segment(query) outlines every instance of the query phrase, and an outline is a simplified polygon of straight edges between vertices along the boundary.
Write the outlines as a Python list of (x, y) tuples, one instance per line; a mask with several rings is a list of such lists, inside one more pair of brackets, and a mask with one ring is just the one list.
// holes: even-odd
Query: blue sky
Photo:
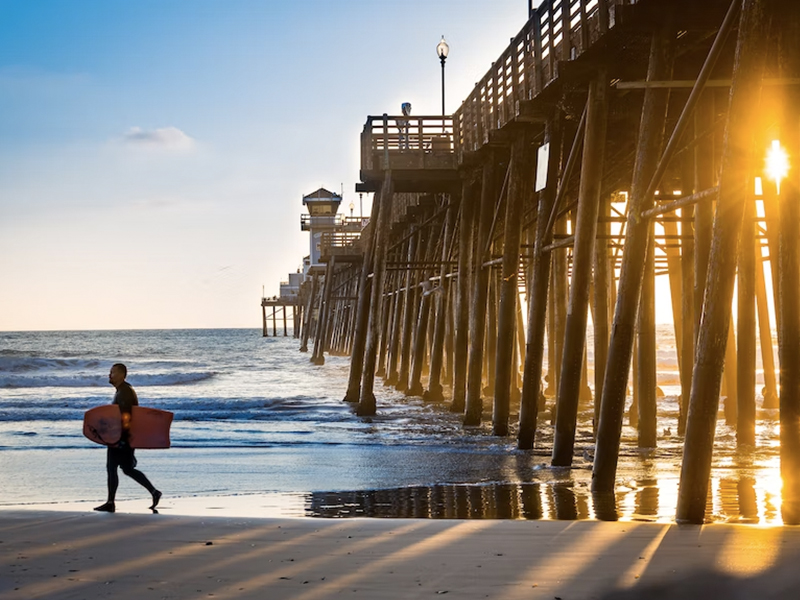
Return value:
[(345, 205), (358, 200), (353, 190), (358, 177), (358, 136), (368, 114), (397, 113), (401, 101), (410, 101), (417, 115), (440, 111), (440, 65), (434, 49), (443, 34), (452, 47), (447, 64), (447, 110), (452, 113), (527, 20), (526, 0), (344, 0), (223, 0), (0, 0), (0, 330), (260, 326), (260, 293), (276, 294), (280, 280), (299, 267), (309, 241), (299, 227), (302, 195), (324, 186), (337, 192), (344, 185)]

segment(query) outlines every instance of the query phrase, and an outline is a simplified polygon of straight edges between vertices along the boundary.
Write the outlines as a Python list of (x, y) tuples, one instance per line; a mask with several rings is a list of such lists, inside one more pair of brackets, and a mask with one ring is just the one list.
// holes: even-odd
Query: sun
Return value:
[(765, 171), (768, 176), (776, 182), (778, 194), (780, 192), (780, 186), (781, 180), (787, 176), (790, 167), (788, 155), (781, 145), (779, 140), (773, 140), (771, 146), (767, 152), (765, 160)]

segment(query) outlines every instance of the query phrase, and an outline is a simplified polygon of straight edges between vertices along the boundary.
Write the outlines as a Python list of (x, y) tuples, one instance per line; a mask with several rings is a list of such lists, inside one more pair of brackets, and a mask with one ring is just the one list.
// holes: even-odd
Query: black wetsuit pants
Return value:
[(135, 468), (137, 463), (134, 453), (134, 449), (123, 442), (119, 447), (108, 447), (107, 454), (108, 494), (108, 502), (114, 502), (119, 480), (117, 469), (121, 467), (124, 474), (130, 477), (145, 488), (152, 494), (155, 492), (155, 488), (145, 475), (140, 471)]

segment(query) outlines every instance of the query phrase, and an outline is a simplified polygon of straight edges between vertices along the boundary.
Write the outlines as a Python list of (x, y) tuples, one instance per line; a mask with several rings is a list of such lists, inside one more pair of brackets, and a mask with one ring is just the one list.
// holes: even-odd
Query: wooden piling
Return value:
[(376, 399), (374, 393), (374, 381), (379, 339), (379, 323), (383, 300), (383, 291), (387, 240), (391, 218), (391, 207), (393, 199), (393, 187), (391, 170), (386, 169), (384, 180), (379, 194), (375, 194), (373, 202), (381, 202), (374, 244), (373, 277), (368, 324), (368, 331), (365, 352), (359, 403), (356, 411), (359, 416), (373, 416), (376, 412)]
[(445, 326), (444, 361), (444, 370), (442, 378), (442, 382), (443, 386), (450, 386), (452, 395), (454, 360), (455, 330), (455, 295), (454, 288), (451, 277), (451, 282), (447, 299), (445, 312), (446, 318)]
[(432, 402), (440, 402), (444, 399), (441, 379), (443, 364), (446, 328), (448, 317), (448, 299), (450, 287), (449, 269), (447, 265), (454, 240), (450, 239), (453, 233), (452, 221), (453, 217), (453, 203), (448, 199), (447, 211), (444, 216), (443, 235), (443, 242), (441, 250), (441, 259), (442, 263), (439, 272), (439, 279), (435, 297), (435, 319), (431, 353), (428, 387), (424, 394), (424, 400)]
[(635, 374), (638, 391), (638, 448), (654, 448), (657, 444), (657, 407), (656, 388), (657, 382), (655, 306), (655, 261), (654, 220), (649, 221), (649, 241), (647, 245), (644, 270), (642, 278), (637, 325), (637, 342), (636, 346), (637, 358)]
[[(679, 367), (679, 375), (681, 391), (678, 401), (679, 414), (678, 415), (679, 426), (687, 410), (694, 354), (694, 256), (695, 252), (694, 231), (694, 204), (682, 206), (675, 222), (663, 221), (665, 234), (669, 233), (668, 228), (679, 234), (679, 243), (668, 256), (668, 268), (670, 275), (670, 287), (673, 309), (673, 321), (681, 325), (674, 328)], [(686, 151), (679, 156), (680, 185), (683, 195), (693, 195), (700, 190), (695, 190), (695, 163), (693, 151)], [(698, 143), (693, 121), (688, 123), (686, 137), (691, 137), (693, 146)], [(674, 269), (678, 276), (672, 275)]]
[(737, 335), (733, 316), (731, 312), (730, 319), (730, 324), (728, 328), (728, 336), (725, 348), (725, 355), (724, 364), (730, 366), (726, 370), (723, 366), (723, 378), (721, 384), (721, 394), (723, 397), (723, 410), (726, 424), (732, 427), (736, 427), (738, 407), (737, 394), (738, 385), (737, 380), (737, 349), (736, 337)]
[[(638, 334), (634, 339), (634, 343), (632, 359), (632, 363), (630, 371), (629, 378), (632, 384), (632, 401), (629, 410), (629, 425), (638, 431), (639, 425), (639, 400), (640, 396), (639, 383), (639, 379), (636, 374), (638, 373)], [(637, 312), (636, 326), (638, 329), (638, 321), (639, 317)]]
[[(384, 385), (388, 386), (395, 385), (398, 380), (398, 370), (400, 350), (400, 340), (402, 336), (403, 309), (405, 296), (402, 283), (406, 275), (398, 270), (393, 272), (392, 276), (394, 281), (391, 292), (392, 296), (392, 311), (387, 342), (387, 358), (386, 375), (384, 379)], [(407, 252), (407, 243), (406, 241), (405, 252)]]
[(757, 240), (755, 247), (755, 280), (759, 338), (761, 349), (764, 383), (764, 391), (762, 408), (769, 409), (779, 408), (778, 398), (771, 325), (770, 320), (761, 243)]
[[(775, 184), (766, 179), (766, 185), (763, 185), (763, 205), (765, 216), (765, 225), (772, 285), (773, 299), (773, 313), (775, 317), (778, 346), (780, 346), (782, 333), (781, 322), (781, 316), (778, 304), (781, 294), (780, 290), (781, 278), (780, 243), (780, 203)], [(764, 135), (765, 145), (771, 143)]]
[(312, 324), (313, 313), (313, 309), (317, 293), (318, 279), (318, 275), (313, 273), (311, 280), (311, 285), (304, 312), (304, 319), (300, 351), (303, 352), (308, 352), (308, 341), (310, 336), (310, 332)]
[[(781, 473), (784, 484), (783, 490), (782, 517), (786, 524), (795, 525), (800, 523), (800, 370), (797, 366), (800, 362), (800, 245), (798, 224), (800, 220), (800, 171), (795, 164), (800, 154), (800, 92), (795, 85), (788, 85), (783, 88), (780, 122), (781, 143), (795, 163), (780, 186), (780, 290), (779, 311), (781, 315), (780, 357), (780, 439)], [(788, 79), (800, 77), (800, 62), (797, 51), (800, 40), (800, 18), (796, 6), (774, 2), (773, 22), (778, 30), (778, 63), (780, 76)]]
[(700, 334), (697, 346), (677, 509), (677, 521), (703, 523), (710, 473), (720, 388), (731, 309), (735, 273), (744, 207), (752, 181), (748, 171), (753, 138), (752, 115), (759, 98), (763, 68), (766, 34), (764, 20), (764, 0), (743, 0), (732, 83), (719, 188), (719, 196), (714, 222), (712, 253), (707, 277)]
[(410, 375), (408, 385), (405, 391), (405, 396), (422, 396), (424, 390), (421, 379), (425, 358), (426, 340), (427, 338), (432, 297), (431, 298), (432, 288), (428, 282), (423, 282), (422, 287), (419, 291), (420, 300), (417, 318), (416, 332), (414, 336), (413, 343)]
[(506, 202), (501, 279), (499, 293), (497, 345), (495, 356), (495, 377), (493, 415), (493, 436), (508, 436), (509, 424), (514, 347), (516, 336), (516, 325), (517, 305), (519, 301), (519, 280), (520, 256), (523, 204), (532, 188), (530, 178), (536, 172), (534, 156), (531, 150), (530, 136), (527, 130), (518, 134), (511, 147), (509, 187)]
[(546, 384), (543, 393), (545, 397), (555, 397), (557, 384), (556, 377), (556, 363), (557, 365), (555, 342), (556, 333), (555, 318), (555, 295), (553, 291), (554, 284), (553, 267), (553, 252), (548, 252), (550, 259), (549, 283), (547, 287), (548, 292), (546, 325), (547, 329), (547, 371), (545, 375)]
[[(519, 420), (518, 449), (530, 449), (534, 447), (539, 407), (539, 398), (542, 391), (542, 374), (544, 358), (544, 348), (548, 309), (549, 287), (551, 275), (551, 253), (542, 251), (553, 240), (552, 229), (548, 224), (557, 196), (561, 149), (561, 126), (559, 117), (553, 117), (546, 123), (545, 138), (549, 148), (545, 187), (539, 192), (535, 238), (531, 271), (531, 296), (528, 301), (528, 326), (526, 340), (526, 350)], [(552, 346), (550, 339), (547, 346)]]
[[(593, 472), (592, 489), (598, 492), (612, 492), (614, 487), (628, 377), (632, 352), (635, 325), (649, 235), (649, 222), (640, 218), (641, 213), (652, 206), (653, 198), (648, 189), (655, 173), (662, 146), (669, 94), (668, 90), (646, 88), (639, 132), (638, 145), (628, 210), (628, 218), (615, 313), (605, 377)], [(655, 32), (652, 41), (647, 80), (669, 80), (672, 70), (674, 33), (668, 24)]]
[[(416, 273), (414, 268), (409, 267), (406, 272), (406, 277), (404, 282), (403, 303), (403, 314), (401, 328), (399, 355), (399, 369), (395, 388), (399, 391), (405, 391), (408, 387), (413, 326), (415, 320), (417, 292), (416, 285)], [(407, 260), (409, 264), (419, 261), (419, 250), (423, 247), (419, 242), (420, 230), (416, 229), (409, 239)]]
[[(683, 241), (683, 237), (679, 232), (677, 217), (668, 216), (659, 222), (664, 234), (664, 243), (660, 244), (656, 241), (655, 246), (665, 254), (670, 293), (669, 295), (673, 320), (673, 329), (679, 372), (683, 372), (682, 333), (683, 335), (682, 310), (683, 282), (681, 270), (681, 245)], [(677, 240), (671, 244), (670, 239)], [(655, 233), (651, 239), (655, 239)], [(681, 163), (686, 162), (681, 159)]]
[(488, 256), (489, 229), (496, 198), (495, 171), (495, 153), (491, 150), (483, 166), (480, 204), (473, 261), (475, 267), (469, 313), (469, 329), (471, 333), (469, 344), (465, 412), (463, 421), (465, 426), (475, 426), (480, 424), (483, 406), (482, 401), (482, 379), (489, 279), (491, 267), (482, 267)]
[[(602, 395), (610, 332), (609, 323), (610, 300), (609, 302), (610, 291), (613, 285), (613, 273), (609, 265), (609, 255), (607, 242), (603, 239), (595, 243), (593, 288), (594, 294), (594, 311), (593, 320), (594, 342), (594, 391), (595, 397), (594, 408), (593, 431), (596, 436), (600, 413), (600, 401)], [(607, 218), (610, 214), (610, 205), (609, 198), (602, 199), (601, 214)], [(604, 236), (608, 235), (610, 230), (608, 222), (603, 222), (600, 226), (600, 233)]]
[[(524, 306), (527, 304), (520, 299), (517, 303), (517, 307), (515, 316), (516, 320), (516, 342), (515, 351), (517, 352), (518, 360), (517, 377), (518, 381), (514, 384), (518, 387), (517, 394), (517, 399), (521, 390), (521, 380), (522, 366), (525, 360), (525, 327), (523, 315)], [(525, 299), (530, 294), (525, 292)]]
[[(489, 274), (489, 283), (487, 303), (487, 314), (484, 353), (483, 351), (484, 363), (482, 376), (484, 384), (483, 391), (484, 396), (494, 398), (495, 388), (496, 355), (497, 343), (497, 334), (500, 276), (500, 270), (493, 265), (488, 268)], [(494, 250), (490, 250), (489, 256), (494, 255)]]
[(680, 373), (681, 393), (679, 401), (678, 434), (682, 435), (685, 431), (685, 427), (694, 361), (695, 335), (694, 297), (695, 267), (694, 209), (690, 206), (681, 208), (681, 273), (682, 277), (681, 284), (682, 293), (681, 312), (682, 328), (681, 343), (682, 367)]
[(354, 403), (359, 401), (361, 380), (362, 376), (371, 298), (371, 280), (370, 275), (372, 271), (374, 250), (380, 204), (377, 193), (371, 206), (369, 233), (367, 237), (358, 284), (358, 297), (356, 309), (355, 326), (352, 345), (348, 383), (348, 387), (345, 394), (344, 401)]
[(323, 293), (320, 307), (318, 327), (315, 337), (315, 341), (311, 359), (312, 364), (323, 365), (325, 361), (324, 356), (329, 320), (331, 309), (331, 294), (334, 283), (335, 259), (332, 255), (328, 261), (324, 280)]
[(470, 179), (465, 179), (462, 185), (462, 190), (458, 246), (458, 276), (456, 284), (456, 297), (454, 303), (455, 314), (453, 321), (453, 377), (452, 398), (450, 410), (459, 414), (465, 412), (468, 372), (468, 362), (469, 344), (471, 272), (473, 267), (472, 255), (473, 231), (476, 225), (474, 216), (478, 211), (474, 210), (476, 203)]
[[(563, 362), (564, 345), (568, 307), (569, 287), (568, 281), (569, 275), (568, 255), (566, 247), (552, 250), (552, 280), (551, 292), (553, 299), (554, 334), (551, 339), (554, 350), (554, 361), (551, 371), (552, 378), (551, 383), (556, 401), (554, 405), (557, 415), (558, 405), (557, 397), (560, 397), (561, 373)], [(567, 215), (556, 220), (555, 227), (555, 234), (560, 237), (567, 237)]]
[(395, 294), (390, 292), (386, 295), (387, 290), (391, 290), (391, 286), (395, 276), (389, 272), (386, 277), (386, 285), (384, 301), (382, 308), (381, 317), (380, 339), (376, 372), (376, 376), (381, 377), (386, 377), (386, 367), (388, 348), (388, 341), (391, 331), (391, 318), (395, 301)]
[(553, 466), (570, 466), (572, 459), (582, 379), (590, 292), (603, 176), (608, 104), (607, 93), (608, 83), (605, 70), (601, 69), (590, 84), (587, 111), (577, 213), (575, 228), (572, 268), (568, 314), (566, 319), (560, 383), (558, 390), (556, 427), (552, 459)]
[[(417, 286), (417, 294), (419, 298), (415, 330), (413, 338), (411, 364), (408, 386), (405, 392), (407, 396), (422, 396), (424, 390), (421, 379), (426, 358), (427, 342), (429, 338), (429, 327), (433, 288), (429, 279), (427, 270), (424, 270), (420, 278), (420, 282)], [(421, 248), (421, 256), (426, 263), (432, 262), (438, 247), (433, 241), (430, 229), (420, 232)]]
[(748, 197), (745, 204), (742, 232), (740, 242), (737, 281), (737, 392), (738, 412), (736, 428), (737, 446), (755, 446), (756, 411), (755, 392), (756, 348), (755, 265), (755, 209), (753, 197)]

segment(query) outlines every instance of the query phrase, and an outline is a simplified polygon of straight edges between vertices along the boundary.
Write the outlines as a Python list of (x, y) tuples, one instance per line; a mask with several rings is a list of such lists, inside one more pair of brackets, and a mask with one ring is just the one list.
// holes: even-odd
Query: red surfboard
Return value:
[[(134, 406), (132, 410), (129, 434), (129, 442), (132, 448), (153, 449), (162, 449), (170, 447), (169, 432), (174, 413), (158, 409)], [(118, 405), (110, 404), (93, 408), (87, 411), (84, 416), (83, 433), (87, 438), (99, 444), (113, 446), (119, 442), (122, 432), (122, 419)]]
[(173, 420), (173, 412), (138, 406), (133, 406), (132, 410), (129, 437), (129, 442), (132, 448), (153, 449), (164, 449), (170, 447), (170, 427)]
[(121, 437), (122, 429), (121, 413), (117, 405), (110, 404), (93, 408), (85, 412), (83, 426), (83, 434), (90, 440), (99, 444), (108, 445), (114, 445), (118, 443)]

